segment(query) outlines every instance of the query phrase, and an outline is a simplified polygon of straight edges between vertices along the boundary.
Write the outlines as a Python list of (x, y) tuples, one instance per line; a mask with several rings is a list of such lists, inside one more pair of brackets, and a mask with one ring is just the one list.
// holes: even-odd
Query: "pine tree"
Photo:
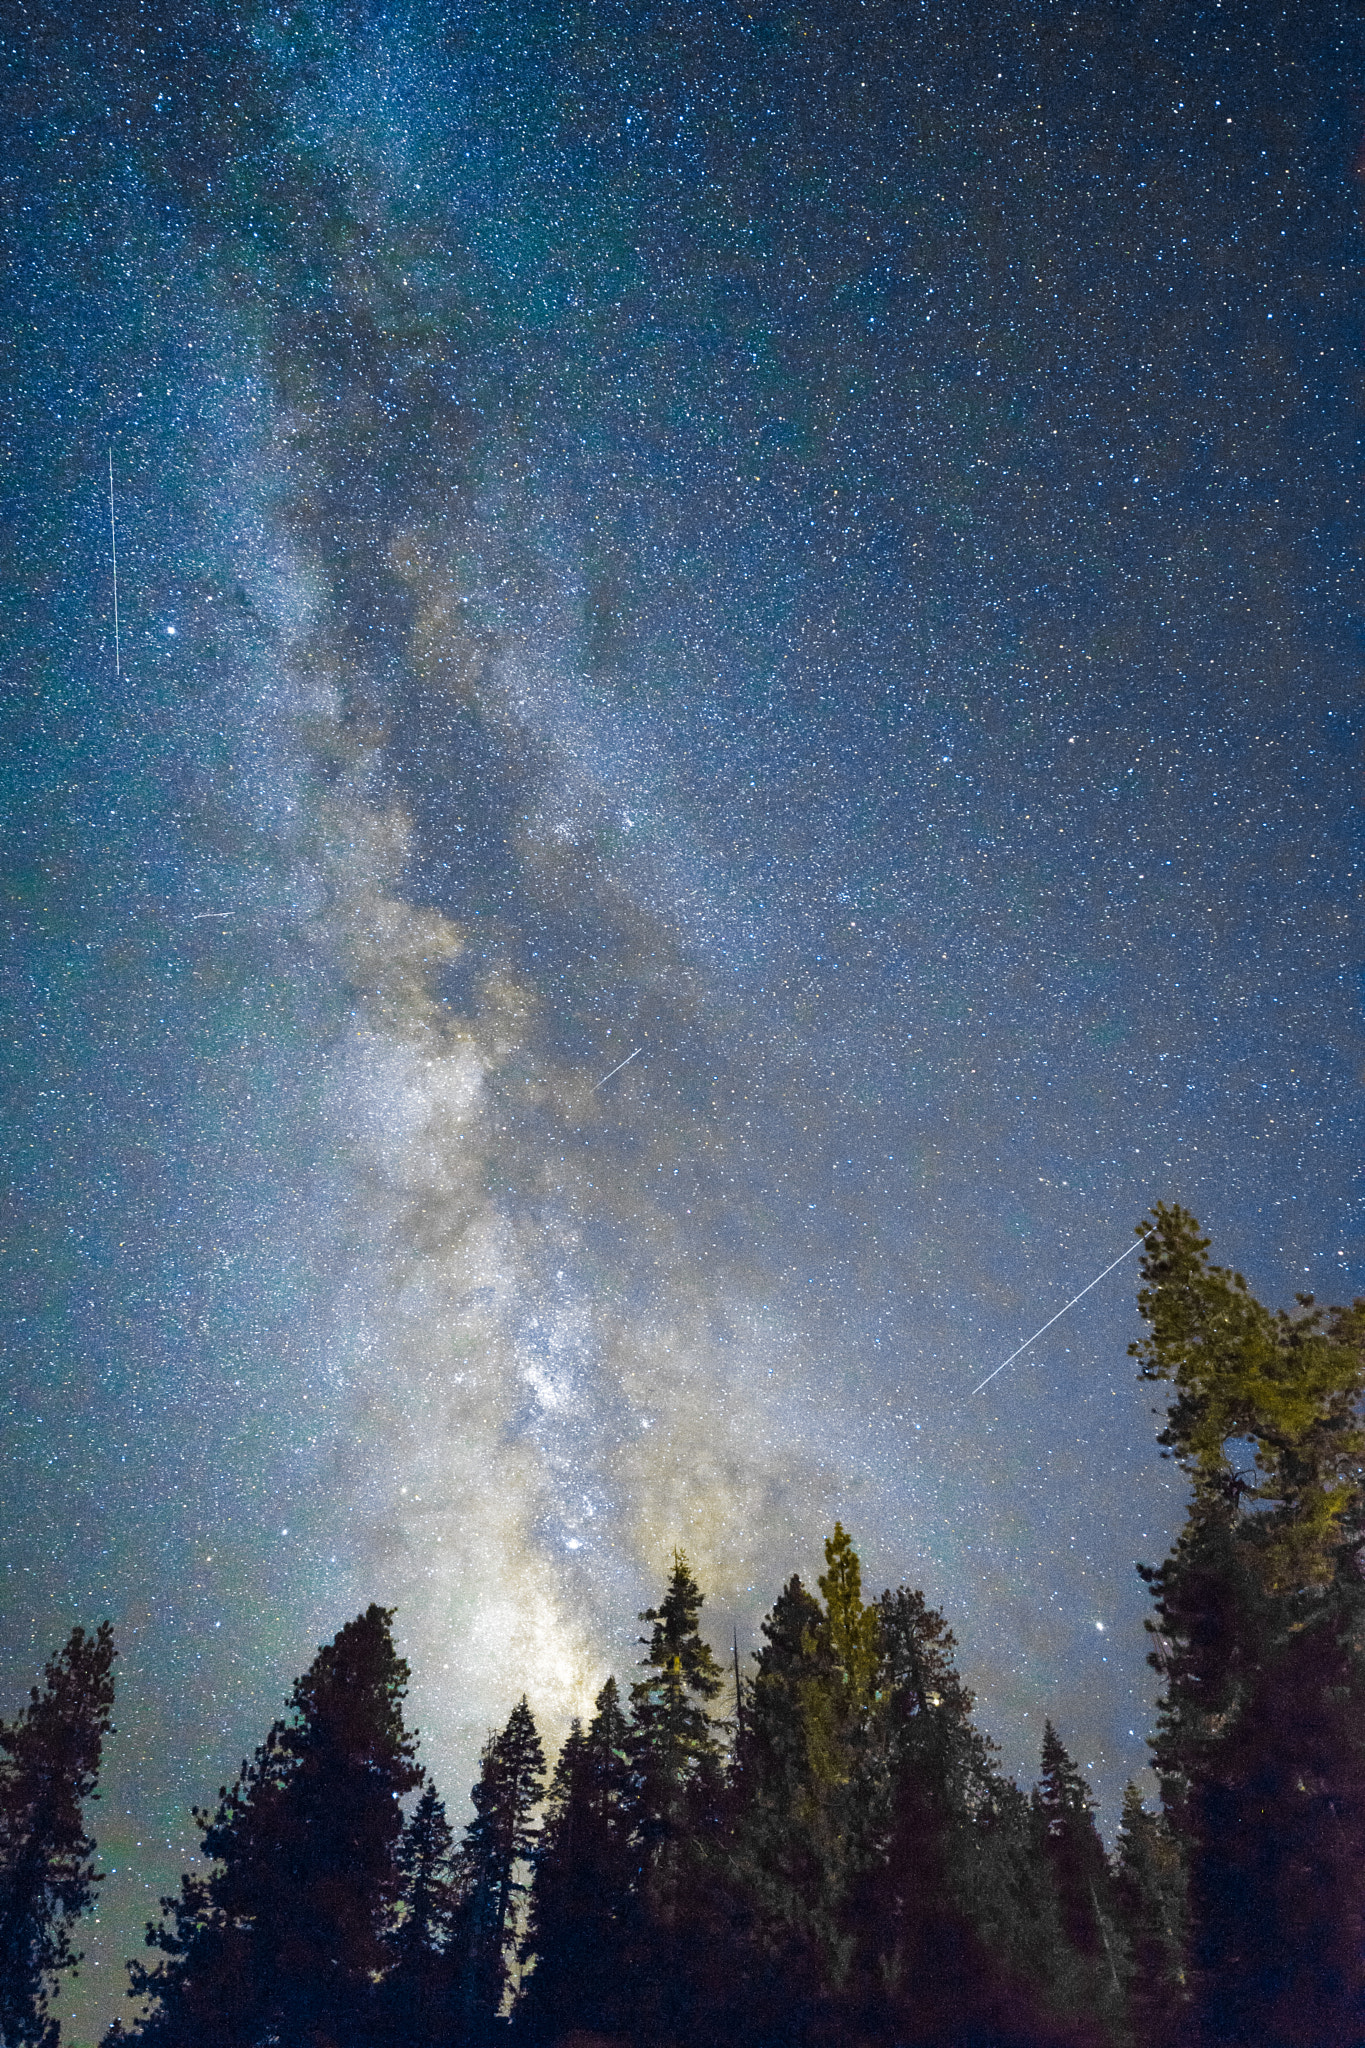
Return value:
[(1110, 1872), (1096, 1822), (1088, 1785), (1062, 1743), (1050, 1719), (1045, 1722), (1041, 1757), (1042, 1775), (1031, 1802), (1045, 1861), (1053, 1876), (1064, 1935), (1077, 1954), (1096, 1967), (1097, 1979), (1108, 1977), (1108, 1988), (1115, 2003), (1121, 1990), (1116, 1943), (1116, 1917), (1110, 1893)]
[(396, 1859), (401, 1882), (397, 1923), (390, 1936), (393, 1966), (385, 1982), (383, 2002), (388, 2034), (404, 2048), (439, 2048), (448, 2038), (454, 2002), (451, 1945), (467, 1883), (462, 1860), (453, 1851), (453, 1833), (435, 1787), (428, 1783), (402, 1832)]
[(737, 1879), (748, 1896), (756, 1943), (786, 1984), (792, 2006), (801, 2008), (810, 2027), (834, 2023), (860, 1936), (849, 1920), (849, 1894), (872, 1854), (878, 1812), (868, 1771), (881, 1656), (878, 1610), (862, 1600), (860, 1561), (848, 1533), (838, 1523), (825, 1545), (826, 1572), (820, 1577), (823, 1605), (793, 1576), (762, 1626), (765, 1639), (749, 1699), (743, 1806), (734, 1830)]
[(544, 1791), (544, 1752), (526, 1699), (523, 1695), (500, 1733), (490, 1737), (482, 1753), (480, 1775), (471, 1793), (474, 1815), (465, 1830), (463, 1852), (468, 1878), (468, 1900), (461, 1933), (463, 1944), (461, 2005), (470, 2030), (486, 2029), (499, 2013), (508, 1987), (508, 1966), (518, 1947), (517, 1906), (528, 1888), (521, 1873), (530, 1864), (537, 1843), (532, 1817)]
[(721, 1690), (722, 1674), (698, 1627), (703, 1598), (682, 1553), (677, 1551), (661, 1605), (639, 1616), (651, 1625), (650, 1636), (641, 1638), (643, 1676), (632, 1686), (629, 1749), (633, 1771), (634, 1839), (640, 1868), (632, 1911), (629, 1972), (635, 1999), (634, 2031), (646, 2039), (686, 2043), (711, 2020), (714, 2002), (710, 1971), (716, 1955), (716, 1932), (712, 1911), (724, 1784), (720, 1748), (707, 1705)]
[(656, 1899), (667, 1917), (666, 1896), (677, 1875), (673, 1846), (687, 1825), (697, 1793), (713, 1786), (720, 1756), (706, 1704), (721, 1692), (722, 1676), (713, 1654), (699, 1633), (699, 1616), (704, 1600), (681, 1551), (675, 1551), (668, 1587), (660, 1608), (643, 1611), (639, 1618), (652, 1624), (650, 1637), (639, 1639), (647, 1654), (641, 1661), (647, 1675), (632, 1686), (631, 1749), (639, 1781), (637, 1797), (639, 1824), (657, 1876)]
[[(828, 1953), (836, 1941), (834, 1847), (824, 1829), (818, 1774), (812, 1758), (811, 1725), (822, 1731), (829, 1717), (822, 1709), (822, 1696), (839, 1682), (836, 1662), (824, 1639), (824, 1611), (795, 1574), (785, 1585), (761, 1626), (764, 1643), (754, 1655), (757, 1671), (747, 1690), (745, 1744), (731, 1854), (733, 1888), (745, 1906), (750, 1926), (751, 2021), (761, 2039), (785, 2020), (792, 2041), (800, 2041), (827, 2001)], [(813, 1753), (818, 1759), (830, 1746), (817, 1732)]]
[(9, 2048), (50, 2048), (58, 2039), (58, 2024), (48, 2009), (57, 1978), (80, 1963), (72, 1938), (76, 1921), (92, 1906), (100, 1878), (94, 1868), (95, 1843), (86, 1832), (83, 1805), (96, 1797), (103, 1741), (109, 1733), (114, 1691), (112, 1626), (105, 1621), (92, 1637), (76, 1627), (61, 1651), (45, 1665), (43, 1688), (31, 1690), (28, 1704), (13, 1723), (0, 1725), (0, 2043)]
[(374, 1987), (390, 1963), (389, 1941), (402, 1883), (398, 1852), (403, 1823), (400, 1800), (421, 1781), (401, 1712), (409, 1670), (392, 1648), (390, 1611), (373, 1605), (324, 1648), (292, 1691), (289, 1718), (278, 1721), (213, 1813), (195, 1812), (210, 1872), (184, 1876), (179, 1897), (163, 1900), (164, 1920), (148, 1927), (148, 1942), (167, 1958), (151, 1969), (131, 1964), (132, 1996), (150, 1999), (149, 2011), (124, 2035), (162, 2048), (251, 2048), (278, 2039), (296, 2048), (330, 2048), (364, 2042), (375, 2023)]
[(1164, 2048), (1177, 2042), (1184, 2004), (1184, 1967), (1185, 1879), (1178, 1846), (1167, 1815), (1148, 1812), (1135, 1784), (1126, 1786), (1114, 1861), (1114, 1894), (1127, 1962), (1127, 1998), (1131, 2035), (1145, 2048)]
[(627, 2029), (631, 2019), (629, 1975), (636, 1930), (634, 1880), (638, 1861), (634, 1847), (629, 1731), (614, 1678), (609, 1678), (597, 1696), (594, 1716), (585, 1734), (576, 1720), (558, 1758), (536, 1853), (525, 1958), (532, 1966), (516, 2021), (532, 2039), (555, 2038), (576, 2029), (609, 2035)]
[(396, 1859), (402, 1882), (399, 1924), (392, 1941), (395, 1953), (401, 1957), (441, 1953), (449, 1941), (457, 1909), (459, 1886), (453, 1853), (453, 1837), (444, 1807), (433, 1784), (428, 1783), (403, 1831)]
[(755, 1655), (758, 1670), (750, 1690), (748, 1739), (751, 1746), (755, 1796), (763, 1803), (785, 1810), (796, 1802), (812, 1769), (804, 1704), (813, 1686), (833, 1686), (836, 1674), (836, 1662), (823, 1637), (824, 1617), (821, 1605), (794, 1574), (760, 1627), (766, 1643)]
[(1206, 2045), (1254, 2039), (1264, 2048), (1365, 2039), (1365, 1593), (1357, 1560), (1365, 1528), (1360, 1470), (1365, 1459), (1365, 1303), (1326, 1312), (1300, 1297), (1298, 1315), (1271, 1312), (1254, 1299), (1241, 1276), (1208, 1263), (1206, 1240), (1187, 1211), (1157, 1205), (1138, 1299), (1150, 1333), (1135, 1349), (1144, 1378), (1175, 1388), (1160, 1441), (1191, 1479), (1192, 1495), (1186, 1526), (1166, 1563), (1144, 1573), (1157, 1601), (1155, 1664), (1165, 1679), (1155, 1750), (1164, 1803), (1182, 1843), (1188, 1873), (1189, 1969), (1195, 2031)]
[(825, 1546), (827, 1570), (817, 1581), (825, 1600), (824, 1632), (828, 1647), (842, 1674), (846, 1700), (845, 1717), (846, 1721), (867, 1712), (879, 1663), (878, 1609), (861, 1598), (861, 1562), (850, 1538), (838, 1521)]
[(862, 1930), (864, 1979), (884, 1985), (896, 2018), (896, 2033), (908, 2042), (938, 2042), (949, 2027), (990, 2011), (993, 1975), (964, 1894), (976, 1873), (975, 1813), (990, 1795), (990, 1749), (971, 1724), (972, 1695), (962, 1684), (953, 1662), (954, 1639), (941, 1614), (929, 1608), (921, 1592), (902, 1587), (881, 1597), (879, 1638), (882, 1645), (882, 1769), (874, 1783), (885, 1809), (885, 1857), (865, 1874), (856, 1916)]
[(920, 1592), (902, 1586), (879, 1601), (880, 1701), (864, 1780), (871, 1848), (852, 1898), (851, 1923), (859, 1932), (864, 2030), (876, 2033), (879, 1999), (897, 2041), (918, 2048), (989, 2042), (995, 2048), (1075, 2039), (1074, 2013), (1084, 1997), (1064, 1959), (1060, 1922), (1027, 1803), (1016, 1785), (998, 1771), (993, 1746), (972, 1722), (973, 1696), (957, 1674), (953, 1633)]

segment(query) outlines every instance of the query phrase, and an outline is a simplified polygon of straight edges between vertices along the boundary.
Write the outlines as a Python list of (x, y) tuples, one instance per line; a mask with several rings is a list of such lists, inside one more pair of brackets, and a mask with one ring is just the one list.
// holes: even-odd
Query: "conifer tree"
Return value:
[(991, 1792), (990, 1749), (971, 1724), (972, 1698), (954, 1668), (954, 1639), (941, 1614), (928, 1607), (922, 1593), (903, 1586), (880, 1599), (883, 1768), (877, 1790), (885, 1807), (885, 1862), (866, 1873), (857, 1915), (863, 1934), (863, 1977), (885, 1985), (901, 2035), (909, 2042), (937, 2042), (947, 2024), (966, 2024), (989, 2008), (993, 1976), (964, 1894), (977, 1878), (973, 1822)]
[(652, 1630), (641, 1639), (643, 1676), (631, 1687), (630, 1754), (634, 1777), (633, 1802), (639, 1874), (633, 1906), (629, 1971), (635, 2002), (634, 2030), (646, 2039), (685, 2043), (714, 2016), (711, 1971), (716, 1951), (712, 1909), (724, 1781), (719, 1743), (707, 1707), (722, 1689), (722, 1674), (698, 1627), (703, 1598), (682, 1552), (676, 1551), (662, 1604), (641, 1614)]
[(166, 1959), (152, 1968), (131, 1964), (132, 1995), (151, 2001), (144, 2017), (116, 2035), (165, 2048), (253, 2048), (276, 2039), (297, 2048), (325, 2048), (365, 2042), (375, 2023), (374, 1987), (390, 1962), (389, 1940), (403, 1878), (397, 1854), (404, 1819), (399, 1801), (421, 1781), (401, 1712), (409, 1670), (392, 1648), (391, 1611), (373, 1605), (324, 1647), (292, 1691), (289, 1718), (278, 1721), (212, 1814), (196, 1811), (209, 1871), (184, 1876), (179, 1897), (163, 1900), (164, 1921), (149, 1925), (148, 1940)]
[(831, 2013), (843, 1994), (858, 1936), (849, 1923), (848, 1894), (869, 1855), (877, 1817), (868, 1766), (881, 1652), (877, 1609), (862, 1600), (860, 1561), (848, 1533), (838, 1523), (825, 1545), (826, 1570), (819, 1580), (824, 1606), (793, 1576), (765, 1621), (749, 1705), (748, 1780), (735, 1834), (738, 1874), (750, 1898), (759, 1940), (815, 2023), (816, 2011)]
[(609, 1678), (597, 1696), (594, 1715), (585, 1734), (576, 1720), (558, 1758), (537, 1847), (525, 1955), (533, 1965), (517, 2013), (518, 2026), (533, 2038), (555, 2038), (574, 2029), (610, 2034), (625, 2030), (631, 2020), (628, 1979), (635, 1924), (633, 1883), (637, 1862), (633, 1844), (630, 1732), (614, 1678)]
[(842, 1674), (846, 1699), (845, 1720), (865, 1713), (870, 1703), (879, 1657), (878, 1609), (861, 1598), (861, 1562), (850, 1538), (838, 1521), (825, 1546), (827, 1570), (817, 1581), (825, 1600), (824, 1631), (829, 1650)]
[(459, 1885), (453, 1852), (453, 1834), (434, 1784), (428, 1783), (403, 1831), (396, 1859), (401, 1877), (400, 1918), (393, 1940), (394, 1951), (401, 1957), (441, 1953), (449, 1941), (457, 1909)]
[(1110, 1892), (1110, 1873), (1087, 1784), (1049, 1720), (1045, 1722), (1041, 1756), (1042, 1776), (1032, 1795), (1032, 1808), (1045, 1860), (1053, 1878), (1064, 1936), (1078, 1955), (1095, 1966), (1097, 1982), (1107, 1975), (1109, 1992), (1116, 2003), (1121, 1991), (1116, 1942), (1116, 1918)]
[(461, 2003), (467, 2024), (474, 2032), (488, 2027), (500, 2011), (508, 1986), (508, 1963), (515, 1959), (519, 1936), (517, 1908), (528, 1887), (522, 1873), (529, 1866), (537, 1843), (532, 1818), (544, 1791), (544, 1753), (525, 1695), (514, 1708), (504, 1729), (489, 1739), (482, 1753), (480, 1775), (470, 1794), (475, 1812), (465, 1831), (463, 1849), (468, 1888), (467, 1908), (460, 1933), (463, 1942)]
[(1365, 1303), (1324, 1312), (1303, 1296), (1296, 1316), (1263, 1308), (1240, 1275), (1208, 1263), (1208, 1243), (1187, 1211), (1157, 1205), (1138, 1300), (1150, 1333), (1135, 1349), (1144, 1378), (1175, 1389), (1160, 1440), (1192, 1482), (1188, 1520), (1169, 1559), (1146, 1577), (1157, 1601), (1155, 1664), (1165, 1679), (1155, 1748), (1164, 1801), (1181, 1840), (1188, 1870), (1189, 1968), (1194, 2033), (1207, 2046), (1255, 2039), (1264, 2048), (1365, 2038), (1365, 1599), (1357, 1557), (1365, 1529), (1361, 1479), (1365, 1450)]
[(1132, 2036), (1145, 2048), (1164, 2048), (1178, 2040), (1184, 2004), (1184, 1951), (1185, 1879), (1178, 1846), (1167, 1815), (1146, 1810), (1137, 1787), (1131, 1781), (1126, 1788), (1114, 1859), (1114, 1894), (1127, 1962), (1127, 1998)]
[(880, 1703), (865, 1780), (870, 1842), (885, 1847), (867, 1858), (852, 1899), (866, 2027), (876, 2031), (879, 1998), (899, 2042), (941, 2048), (964, 2041), (1038, 2043), (1073, 2038), (1068, 2017), (1083, 1995), (1061, 1957), (1061, 1929), (1026, 1800), (998, 1770), (993, 1746), (972, 1722), (973, 1696), (957, 1674), (952, 1633), (921, 1592), (902, 1586), (879, 1600)]
[(766, 1643), (754, 1654), (758, 1669), (751, 1688), (749, 1738), (752, 1748), (756, 1798), (774, 1807), (787, 1808), (798, 1800), (813, 1766), (807, 1738), (806, 1705), (814, 1686), (832, 1686), (836, 1673), (835, 1660), (823, 1637), (824, 1616), (821, 1605), (794, 1574), (760, 1627)]
[(766, 1985), (753, 1984), (765, 2016), (785, 2013), (794, 2041), (826, 2000), (828, 1951), (838, 1938), (833, 1919), (837, 1889), (830, 1870), (836, 1853), (823, 1828), (819, 1762), (830, 1746), (821, 1735), (831, 1717), (823, 1708), (823, 1696), (838, 1683), (837, 1665), (824, 1637), (824, 1614), (819, 1602), (794, 1574), (761, 1625), (764, 1645), (754, 1654), (757, 1670), (748, 1690), (744, 1763), (733, 1840), (733, 1881), (749, 1911), (754, 1959), (767, 1958), (773, 1980), (770, 2001), (762, 2001)]
[(660, 1896), (667, 1891), (676, 1870), (671, 1846), (682, 1833), (697, 1793), (713, 1785), (719, 1752), (706, 1704), (721, 1691), (722, 1675), (710, 1648), (700, 1636), (699, 1617), (704, 1598), (692, 1577), (684, 1553), (675, 1550), (667, 1591), (660, 1607), (642, 1612), (639, 1618), (652, 1624), (650, 1637), (639, 1639), (647, 1654), (641, 1660), (646, 1675), (632, 1686), (631, 1747), (638, 1778), (638, 1822), (660, 1881)]
[(383, 2002), (390, 2034), (406, 2048), (437, 2048), (448, 2038), (453, 2012), (452, 1939), (467, 1886), (462, 1859), (454, 1853), (452, 1829), (434, 1785), (428, 1783), (402, 1832), (396, 1858), (401, 1881), (397, 1923), (391, 1935), (393, 1966), (385, 1982)]
[(42, 1688), (32, 1688), (27, 1706), (11, 1724), (0, 1724), (0, 2042), (7, 2048), (53, 2048), (60, 2030), (48, 2007), (58, 1977), (79, 1964), (72, 1937), (77, 1920), (93, 1903), (100, 1878), (94, 1868), (95, 1843), (86, 1831), (83, 1805), (96, 1797), (103, 1741), (109, 1733), (114, 1691), (112, 1631), (107, 1621), (91, 1636), (76, 1627), (61, 1651), (46, 1664)]

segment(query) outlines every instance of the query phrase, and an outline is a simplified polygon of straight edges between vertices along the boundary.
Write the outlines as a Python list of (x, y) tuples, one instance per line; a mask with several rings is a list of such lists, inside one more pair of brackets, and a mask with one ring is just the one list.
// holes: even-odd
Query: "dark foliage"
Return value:
[(377, 2027), (374, 1991), (390, 1961), (390, 1938), (404, 1880), (398, 1852), (403, 1823), (400, 1799), (421, 1781), (401, 1712), (409, 1672), (391, 1645), (390, 1612), (373, 1605), (323, 1649), (292, 1691), (290, 1718), (279, 1721), (212, 1814), (197, 1813), (209, 1874), (184, 1876), (179, 1897), (163, 1901), (164, 1919), (149, 1926), (148, 1941), (165, 1959), (150, 1969), (132, 1965), (133, 1993), (150, 1999), (149, 2011), (124, 2035), (163, 2048), (262, 2048), (276, 2040), (296, 2048), (332, 2048), (365, 2040)]
[(389, 1941), (393, 1959), (379, 1999), (382, 2038), (406, 2048), (436, 2048), (450, 2039), (455, 2006), (454, 1937), (469, 1888), (465, 1860), (454, 1851), (452, 1831), (434, 1785), (428, 1783), (403, 1830), (396, 1856), (401, 1880), (398, 1919)]
[(480, 1776), (471, 1793), (474, 1814), (465, 1831), (463, 1850), (467, 1895), (460, 1925), (461, 2009), (466, 2029), (477, 2038), (499, 2014), (508, 1986), (508, 1967), (519, 1945), (515, 1909), (527, 1888), (524, 1876), (537, 1843), (531, 1819), (544, 1791), (544, 1752), (524, 1695), (501, 1732), (489, 1739), (482, 1754)]
[(609, 1679), (597, 1696), (594, 1715), (585, 1734), (575, 1722), (562, 1750), (551, 1785), (547, 1813), (535, 1854), (535, 1874), (525, 1958), (532, 1966), (517, 2021), (534, 2040), (552, 2040), (572, 2030), (610, 2034), (628, 2030), (632, 2014), (630, 1972), (638, 1942), (638, 1872), (630, 1732), (614, 1679)]
[(1162, 2048), (1177, 2041), (1185, 2010), (1185, 1957), (1186, 1887), (1180, 1844), (1167, 1813), (1151, 1814), (1144, 1806), (1135, 1784), (1126, 1788), (1115, 1858), (1114, 1895), (1125, 1960), (1127, 2000), (1133, 2037), (1147, 2048)]
[(1365, 1526), (1361, 1481), (1365, 1452), (1365, 1303), (1327, 1314), (1302, 1297), (1297, 1316), (1265, 1310), (1239, 1274), (1208, 1264), (1208, 1243), (1187, 1211), (1159, 1206), (1143, 1267), (1142, 1310), (1151, 1334), (1135, 1348), (1145, 1377), (1175, 1388), (1161, 1442), (1191, 1477), (1188, 1521), (1170, 1558), (1147, 1577), (1156, 1600), (1157, 1666), (1165, 1680), (1155, 1749), (1165, 1800), (1186, 1869), (1188, 1923), (1188, 2035), (1213, 2046), (1253, 2040), (1265, 2048), (1365, 2040), (1365, 1595), (1359, 1562)]
[[(402, 1800), (422, 1784), (399, 1712), (406, 1676), (377, 1607), (342, 1633), (296, 1688), (292, 1707), (211, 1817), (200, 1816), (210, 1873), (189, 1878), (150, 1939), (167, 1960), (133, 1979), (152, 2002), (137, 2039), (212, 2048), (475, 2048), (504, 2035), (550, 2048), (1141, 2048), (1365, 2048), (1365, 1308), (1272, 1315), (1237, 1276), (1210, 1265), (1193, 1217), (1159, 1208), (1145, 1255), (1143, 1373), (1175, 1388), (1161, 1442), (1191, 1478), (1189, 1518), (1171, 1555), (1148, 1579), (1163, 1689), (1154, 1748), (1163, 1806), (1151, 1814), (1130, 1785), (1113, 1859), (1104, 1854), (1086, 1781), (1049, 1720), (1032, 1796), (1003, 1774), (956, 1668), (953, 1633), (920, 1592), (904, 1586), (865, 1601), (855, 1545), (836, 1522), (816, 1592), (792, 1576), (774, 1602), (747, 1682), (736, 1665), (734, 1723), (715, 1717), (723, 1677), (701, 1632), (702, 1594), (680, 1552), (649, 1625), (628, 1712), (608, 1679), (588, 1725), (572, 1724), (545, 1796), (543, 1751), (525, 1698), (485, 1748), (460, 1849), (431, 1786), (403, 1817)], [(20, 1749), (4, 1735), (11, 1786)]]
[(72, 1943), (76, 1920), (92, 1906), (100, 1878), (94, 1867), (95, 1843), (85, 1830), (84, 1802), (96, 1798), (103, 1740), (110, 1733), (114, 1691), (112, 1630), (107, 1621), (91, 1637), (77, 1627), (59, 1654), (46, 1664), (42, 1687), (31, 1691), (28, 1705), (10, 1725), (0, 1724), (0, 2041), (8, 2048), (52, 2048), (60, 2029), (49, 2009), (57, 1978), (81, 1960)]

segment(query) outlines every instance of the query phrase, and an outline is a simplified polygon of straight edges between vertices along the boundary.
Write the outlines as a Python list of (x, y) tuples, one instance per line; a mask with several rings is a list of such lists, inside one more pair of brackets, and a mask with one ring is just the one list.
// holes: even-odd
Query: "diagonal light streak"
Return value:
[(620, 1071), (634, 1059), (644, 1049), (641, 1047), (634, 1050), (623, 1060), (605, 1074), (601, 1078), (594, 1086), (592, 1092), (596, 1092), (616, 1073)]
[(112, 443), (110, 443), (108, 453), (109, 481), (109, 508), (113, 573), (113, 604), (116, 662), (116, 678), (121, 678), (116, 539), (114, 516), (114, 481), (112, 463)]
[(1124, 1260), (1141, 1247), (1154, 1232), (1155, 1225), (1112, 1261), (1043, 1325), (1021, 1344), (971, 1391), (972, 1396), (980, 1392), (1097, 1285)]

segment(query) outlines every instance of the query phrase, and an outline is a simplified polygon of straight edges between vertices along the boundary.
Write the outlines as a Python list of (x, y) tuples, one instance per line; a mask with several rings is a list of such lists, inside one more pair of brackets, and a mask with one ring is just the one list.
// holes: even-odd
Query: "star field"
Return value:
[[(1132, 1366), (1134, 1261), (1123, 1265), (977, 1397), (970, 1389), (1119, 1252), (1153, 1199), (1186, 1203), (1267, 1300), (1360, 1293), (1359, 486), (1359, 21), (1337, 5), (890, 6), (443, 6), (11, 9), (4, 27), (6, 315), (17, 371), (4, 404), (6, 1317), (3, 1676), (14, 1702), (72, 1623), (114, 1619), (120, 1704), (97, 1832), (109, 1878), (70, 2009), (89, 2040), (122, 2006), (122, 1961), (193, 1843), (187, 1810), (233, 1772), (316, 1647), (372, 1598), (395, 1605), (426, 1762), (457, 1806), (485, 1733), (524, 1688), (552, 1736), (613, 1667), (623, 1677), (674, 1543), (693, 1557), (716, 1644), (742, 1639), (840, 1516), (876, 1589), (908, 1578), (948, 1613), (984, 1725), (1025, 1775), (1049, 1713), (1113, 1818), (1151, 1723), (1137, 1560), (1162, 1556), (1184, 1505)], [(123, 674), (114, 676), (107, 482), (112, 448)]]

